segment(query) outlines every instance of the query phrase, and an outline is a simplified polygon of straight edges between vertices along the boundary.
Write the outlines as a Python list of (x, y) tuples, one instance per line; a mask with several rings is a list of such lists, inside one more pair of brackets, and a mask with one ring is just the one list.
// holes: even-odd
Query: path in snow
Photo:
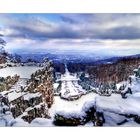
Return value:
[(60, 81), (62, 82), (61, 91), (60, 90), (61, 94), (61, 98), (62, 97), (66, 99), (71, 99), (79, 97), (77, 98), (81, 97), (79, 96), (84, 94), (87, 92), (83, 89), (82, 88), (78, 83), (78, 79), (79, 80), (74, 73), (73, 75), (71, 74), (70, 74), (66, 66), (65, 67), (65, 74), (61, 76), (61, 77)]

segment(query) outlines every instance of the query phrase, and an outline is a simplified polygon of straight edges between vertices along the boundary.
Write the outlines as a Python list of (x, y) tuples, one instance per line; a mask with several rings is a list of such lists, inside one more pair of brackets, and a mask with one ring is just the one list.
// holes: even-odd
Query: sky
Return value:
[(22, 53), (38, 53), (51, 51), (56, 53), (61, 52), (74, 52), (72, 51), (83, 53), (96, 53), (100, 55), (110, 55), (114, 56), (127, 55), (140, 54), (140, 14), (0, 14), (0, 34), (2, 34), (4, 39), (7, 43), (5, 47), (6, 50), (12, 52), (17, 53), (15, 52)]

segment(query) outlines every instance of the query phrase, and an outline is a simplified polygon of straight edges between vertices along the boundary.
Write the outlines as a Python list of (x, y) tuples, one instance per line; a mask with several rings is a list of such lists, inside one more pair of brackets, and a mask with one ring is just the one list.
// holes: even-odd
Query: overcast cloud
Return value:
[(126, 52), (126, 55), (132, 54), (136, 54), (140, 53), (140, 14), (0, 14), (0, 34), (4, 34), (4, 38), (7, 42), (6, 50), (7, 49), (11, 51), (18, 49), (24, 49), (27, 51), (32, 49), (35, 50), (53, 49), (60, 50), (86, 50), (90, 52), (92, 51), (94, 52), (98, 50), (107, 50), (113, 53), (115, 51), (120, 54)]

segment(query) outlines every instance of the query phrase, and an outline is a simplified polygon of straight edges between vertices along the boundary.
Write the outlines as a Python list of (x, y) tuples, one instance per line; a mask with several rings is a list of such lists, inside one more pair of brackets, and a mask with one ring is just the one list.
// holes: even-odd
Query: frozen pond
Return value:
[(1, 69), (0, 70), (0, 77), (14, 76), (15, 74), (20, 75), (20, 78), (30, 78), (31, 74), (35, 72), (36, 70), (41, 69), (41, 67), (33, 66), (21, 66), (17, 67), (8, 67)]

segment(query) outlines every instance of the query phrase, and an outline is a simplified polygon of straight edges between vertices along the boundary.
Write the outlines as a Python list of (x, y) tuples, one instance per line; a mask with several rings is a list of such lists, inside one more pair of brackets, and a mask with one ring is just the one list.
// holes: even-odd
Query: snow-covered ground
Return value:
[(96, 99), (96, 106), (99, 111), (108, 111), (113, 113), (122, 114), (133, 114), (140, 115), (140, 93), (136, 93), (132, 95), (130, 95), (126, 98), (128, 99), (123, 99), (120, 95), (114, 94), (109, 97), (105, 97), (101, 96), (97, 98)]
[(78, 84), (76, 80), (75, 82), (69, 81), (64, 81), (62, 82), (61, 93), (61, 97), (68, 99), (70, 98), (74, 98), (81, 95), (85, 94), (86, 91), (82, 89), (83, 88), (79, 85)]
[[(100, 96), (94, 93), (90, 93), (85, 95), (84, 95), (80, 98), (77, 100), (73, 101), (69, 101), (61, 99), (59, 96), (56, 96), (53, 104), (49, 111), (51, 117), (53, 118), (56, 114), (61, 112), (64, 116), (67, 115), (81, 115), (81, 117), (84, 113), (84, 108), (88, 107), (87, 103), (88, 104), (91, 105), (95, 105), (97, 111), (105, 113), (104, 114), (104, 116), (106, 121), (104, 125), (105, 126), (117, 126), (117, 125), (125, 120), (129, 121), (127, 122), (121, 125), (125, 126), (125, 124), (126, 123), (126, 126), (131, 126), (132, 122), (133, 124), (133, 126), (140, 126), (140, 124), (135, 123), (134, 121), (125, 117), (126, 113), (127, 115), (131, 114), (140, 115), (140, 93), (134, 94), (135, 95), (131, 95), (126, 99), (122, 99), (122, 97), (121, 96), (117, 94), (115, 95), (111, 95), (110, 97)], [(94, 125), (91, 123), (90, 124), (89, 126)], [(131, 123), (128, 122), (132, 121), (131, 122)], [(87, 127), (88, 125), (88, 124), (86, 125)]]
[(78, 81), (79, 80), (76, 76), (75, 74), (70, 74), (70, 72), (68, 70), (66, 64), (65, 67), (65, 74), (63, 75), (61, 75), (61, 79), (59, 80), (64, 81)]
[[(118, 123), (120, 123), (126, 120), (128, 120), (120, 125), (121, 126), (140, 126), (140, 124), (136, 123), (133, 119), (129, 119), (127, 118), (123, 115), (121, 114), (125, 114), (134, 113), (139, 114), (140, 110), (140, 99), (138, 98), (137, 100), (136, 96), (140, 97), (140, 94), (133, 95), (132, 97), (128, 97), (128, 99), (121, 99), (121, 96), (119, 95), (113, 95), (109, 97), (100, 96), (97, 94), (93, 93), (89, 93), (89, 94), (84, 95), (80, 98), (77, 100), (73, 101), (69, 101), (61, 99), (59, 96), (55, 96), (54, 103), (50, 109), (49, 108), (49, 113), (51, 117), (50, 119), (41, 118), (37, 118), (33, 120), (30, 124), (25, 123), (20, 120), (16, 119), (15, 122), (14, 120), (12, 126), (43, 126), (41, 127), (48, 126), (55, 126), (53, 123), (54, 116), (58, 113), (60, 113), (64, 115), (65, 117), (66, 115), (73, 116), (83, 116), (84, 114), (85, 108), (92, 105), (96, 105), (96, 109), (99, 111), (103, 111), (105, 119), (104, 127), (105, 126), (118, 126)], [(88, 122), (88, 123), (83, 126), (93, 126), (93, 124), (92, 122)], [(3, 123), (5, 122), (0, 122)]]
[(8, 67), (0, 69), (0, 77), (14, 76), (15, 74), (20, 75), (20, 78), (30, 78), (31, 74), (35, 72), (36, 70), (40, 69), (40, 67), (34, 66), (20, 66), (18, 67)]
[[(82, 97), (77, 100), (73, 101), (69, 101), (61, 99), (59, 96), (55, 97), (54, 103), (51, 108), (50, 110), (50, 114), (52, 117), (56, 114), (60, 112), (61, 112), (61, 114), (65, 116), (68, 115), (80, 115), (82, 116), (84, 112), (84, 108), (85, 108), (91, 105), (94, 105), (96, 109), (96, 111), (101, 112), (103, 112), (105, 119), (104, 127), (105, 126), (116, 126), (120, 125), (125, 126), (140, 126), (138, 123), (134, 122), (133, 118), (128, 118), (124, 115), (129, 115), (131, 114), (140, 116), (140, 78), (139, 78), (132, 76), (132, 82), (130, 86), (128, 82), (129, 81), (119, 83), (118, 85), (119, 87), (123, 84), (127, 84), (126, 88), (129, 87), (132, 89), (132, 96), (131, 94), (127, 94), (127, 98), (125, 99), (124, 100), (120, 94), (112, 94), (112, 95), (108, 97), (104, 96), (99, 96), (99, 95), (94, 93), (94, 92), (81, 96)], [(74, 87), (72, 86), (67, 86), (71, 91), (74, 90)], [(94, 124), (89, 122), (86, 126), (91, 126)], [(61, 85), (64, 86), (64, 83)]]
[(21, 85), (23, 88), (26, 84), (27, 80), (26, 78), (22, 79), (20, 78), (16, 83), (16, 84), (11, 87), (10, 90), (10, 91), (14, 91), (19, 92), (21, 91)]
[(67, 71), (64, 75), (61, 76), (61, 81), (78, 81), (79, 79), (75, 76), (77, 75), (73, 75), (71, 74)]
[[(140, 124), (136, 123), (133, 119), (134, 118), (126, 118), (125, 114), (126, 115), (130, 115), (131, 114), (140, 116), (140, 78), (139, 78), (132, 76), (132, 84), (130, 85), (126, 81), (125, 84), (128, 84), (126, 87), (130, 87), (132, 90), (132, 95), (128, 94), (126, 99), (123, 99), (121, 95), (119, 94), (112, 94), (112, 95), (108, 97), (104, 96), (100, 96), (96, 93), (92, 92), (85, 94), (78, 99), (77, 100), (69, 101), (63, 99), (59, 96), (54, 96), (54, 103), (50, 109), (49, 108), (50, 119), (41, 118), (37, 118), (35, 119), (29, 124), (20, 119), (20, 116), (18, 119), (14, 119), (9, 115), (7, 115), (9, 121), (9, 117), (11, 120), (9, 125), (12, 126), (54, 126), (53, 121), (56, 114), (61, 112), (65, 117), (67, 115), (72, 116), (76, 115), (79, 116), (83, 116), (85, 112), (85, 111), (89, 106), (93, 106), (97, 109), (95, 110), (103, 113), (105, 120), (104, 126), (118, 126), (119, 123), (121, 127), (122, 126), (140, 126)], [(68, 98), (74, 96), (78, 96), (84, 93), (86, 93), (85, 92), (79, 84), (78, 86), (77, 80), (78, 80), (75, 75), (71, 75), (66, 69), (66, 73), (61, 77), (62, 83), (61, 92), (61, 96)], [(1, 69), (0, 70), (0, 76), (5, 76), (5, 77), (9, 75), (14, 76), (12, 75), (17, 74), (21, 76), (21, 78), (29, 78), (31, 74), (32, 73), (39, 69), (39, 67), (27, 66), (23, 67), (12, 67)], [(20, 89), (20, 85), (25, 85), (26, 80), (25, 79), (21, 79), (11, 88), (12, 92), (13, 93), (9, 93), (8, 96), (9, 100), (12, 100), (23, 94), (25, 98), (29, 98), (32, 96), (40, 96), (39, 92), (36, 94), (24, 95), (26, 93), (18, 93), (15, 91)], [(3, 120), (1, 115), (0, 118), (0, 126), (6, 126), (4, 125), (8, 122), (4, 121), (7, 120), (6, 115)], [(93, 126), (93, 122), (88, 122), (88, 123), (83, 126)], [(123, 84), (125, 83), (123, 82), (122, 82), (118, 84), (118, 88)], [(53, 86), (55, 87), (58, 88), (58, 84)]]
[(65, 100), (60, 98), (59, 96), (55, 96), (54, 99), (54, 103), (50, 109), (49, 112), (51, 117), (53, 117), (57, 112), (72, 113), (76, 112), (77, 113), (81, 114), (83, 106), (86, 102), (93, 102), (93, 104), (95, 100), (98, 95), (93, 93), (88, 93), (90, 94), (84, 95), (80, 98), (78, 100), (70, 101)]
[(62, 97), (66, 99), (76, 99), (78, 96), (78, 98), (82, 95), (86, 93), (86, 91), (78, 84), (78, 80), (79, 80), (74, 73), (73, 75), (69, 73), (68, 69), (66, 68), (65, 72), (66, 71), (64, 75), (62, 75), (60, 81), (62, 82), (61, 87), (61, 92), (60, 90), (61, 94), (61, 98)]

